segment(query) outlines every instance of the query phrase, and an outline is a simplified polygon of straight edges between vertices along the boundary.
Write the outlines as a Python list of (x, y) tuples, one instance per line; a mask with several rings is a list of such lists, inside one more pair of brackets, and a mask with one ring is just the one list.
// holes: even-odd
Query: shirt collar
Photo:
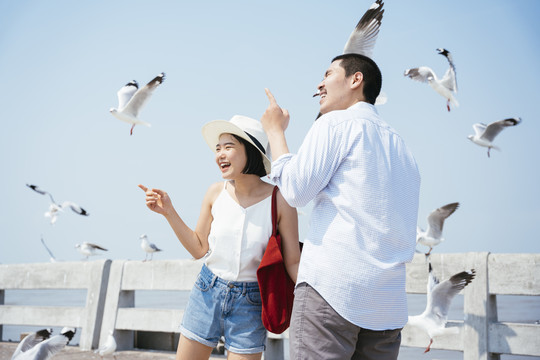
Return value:
[(378, 114), (377, 110), (374, 105), (371, 104), (363, 101), (360, 101), (350, 106), (347, 110), (351, 109), (359, 109), (357, 110), (366, 109), (370, 109), (376, 113)]

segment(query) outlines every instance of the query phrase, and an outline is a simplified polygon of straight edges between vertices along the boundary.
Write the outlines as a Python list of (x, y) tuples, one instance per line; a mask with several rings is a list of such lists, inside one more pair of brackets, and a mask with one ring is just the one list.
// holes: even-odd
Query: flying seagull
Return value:
[(44, 240), (42, 235), (41, 238), (41, 242), (49, 254), (50, 256), (50, 262), (57, 262), (56, 258), (52, 252), (47, 246)]
[(84, 242), (81, 244), (76, 244), (75, 247), (81, 254), (86, 256), (85, 259), (86, 261), (89, 257), (90, 256), (97, 255), (96, 250), (108, 251), (108, 250), (98, 245), (92, 243)]
[(355, 28), (350, 35), (344, 47), (343, 54), (354, 53), (363, 55), (371, 58), (381, 23), (384, 11), (383, 7), (384, 3), (382, 0), (376, 0), (364, 14), (357, 24)]
[(20, 352), (17, 356), (15, 353), (11, 360), (46, 360), (51, 358), (57, 353), (61, 351), (71, 340), (76, 332), (76, 328), (65, 327), (61, 330), (60, 334), (49, 338), (34, 345), (33, 347), (29, 348), (25, 351)]
[(90, 214), (87, 211), (75, 203), (70, 201), (65, 201), (61, 204), (56, 203), (51, 193), (41, 189), (36, 185), (26, 184), (26, 186), (38, 193), (42, 195), (48, 195), (51, 202), (49, 206), (49, 210), (43, 214), (47, 217), (51, 219), (51, 224), (54, 225), (57, 220), (57, 216), (66, 208), (71, 208), (71, 210), (80, 215), (87, 216)]
[(509, 118), (502, 120), (491, 123), (488, 125), (481, 123), (474, 124), (473, 128), (475, 132), (475, 135), (469, 135), (468, 138), (469, 139), (476, 144), (488, 148), (487, 154), (490, 158), (490, 153), (491, 147), (498, 150), (500, 149), (492, 144), (493, 140), (504, 128), (517, 125), (521, 122), (521, 118)]
[(416, 242), (429, 247), (429, 251), (424, 255), (429, 256), (433, 247), (441, 243), (444, 239), (442, 236), (442, 232), (445, 219), (455, 212), (455, 210), (459, 207), (459, 203), (457, 202), (445, 205), (431, 212), (427, 218), (428, 222), (428, 226), (426, 231), (424, 231), (419, 227), (417, 227), (417, 233)]
[(146, 234), (144, 234), (140, 236), (141, 242), (141, 247), (146, 253), (145, 260), (143, 261), (147, 261), (148, 254), (151, 254), (151, 258), (150, 261), (152, 260), (154, 252), (158, 252), (163, 251), (154, 244), (149, 242)]
[(103, 356), (108, 355), (113, 355), (114, 359), (116, 359), (114, 352), (116, 351), (117, 345), (117, 344), (113, 335), (113, 330), (109, 330), (109, 334), (106, 341), (104, 345), (93, 352), (100, 355), (101, 359), (103, 359)]
[(450, 111), (450, 104), (451, 104), (457, 107), (459, 105), (454, 95), (457, 91), (457, 85), (455, 67), (450, 52), (442, 47), (435, 50), (441, 55), (445, 56), (449, 63), (449, 67), (442, 79), (439, 79), (433, 70), (425, 65), (417, 68), (413, 68), (405, 70), (404, 75), (410, 77), (411, 79), (429, 84), (433, 89), (447, 100), (447, 110)]
[(458, 328), (454, 327), (446, 328), (448, 311), (452, 300), (460, 291), (474, 279), (475, 275), (475, 270), (465, 271), (456, 274), (444, 281), (439, 283), (439, 280), (433, 275), (431, 263), (429, 263), (429, 276), (427, 286), (427, 302), (425, 310), (422, 314), (408, 317), (408, 324), (422, 329), (427, 332), (430, 338), (429, 344), (424, 352), (428, 352), (433, 342), (434, 337), (446, 334), (454, 334), (458, 333)]
[[(350, 53), (363, 55), (371, 58), (381, 24), (384, 11), (383, 7), (384, 3), (383, 0), (376, 0), (363, 15), (350, 35), (344, 47), (343, 54), (350, 54)], [(381, 105), (387, 103), (387, 95), (382, 92), (376, 99), (376, 105)], [(312, 97), (321, 96), (321, 89), (318, 89), (316, 93)], [(317, 119), (323, 114), (318, 113)]]
[(110, 113), (117, 118), (122, 121), (132, 124), (130, 135), (132, 135), (133, 129), (137, 124), (144, 125), (150, 127), (149, 123), (139, 120), (138, 116), (141, 109), (148, 101), (154, 91), (165, 79), (165, 75), (163, 72), (158, 75), (142, 88), (140, 90), (136, 80), (132, 80), (124, 86), (117, 92), (118, 100), (118, 109), (111, 108)]
[(20, 341), (14, 353), (13, 354), (11, 359), (16, 359), (20, 355), (33, 347), (43, 341), (49, 338), (52, 332), (52, 329), (43, 329), (38, 331), (30, 333), (24, 338)]

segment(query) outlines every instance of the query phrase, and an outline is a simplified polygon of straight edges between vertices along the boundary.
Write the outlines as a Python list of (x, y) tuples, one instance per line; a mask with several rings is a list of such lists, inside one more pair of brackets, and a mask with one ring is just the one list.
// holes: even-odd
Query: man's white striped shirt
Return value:
[(309, 232), (303, 247), (297, 283), (308, 282), (344, 318), (360, 327), (375, 330), (395, 329), (403, 327), (407, 321), (407, 307), (405, 287), (405, 263), (411, 261), (414, 254), (420, 182), (420, 177), (416, 162), (400, 136), (380, 118), (374, 106), (364, 102), (358, 102), (346, 110), (334, 111), (324, 115), (316, 121), (308, 133), (297, 154), (286, 154), (273, 161), (270, 179), (279, 186), (281, 193), (291, 206), (300, 207), (314, 201)]

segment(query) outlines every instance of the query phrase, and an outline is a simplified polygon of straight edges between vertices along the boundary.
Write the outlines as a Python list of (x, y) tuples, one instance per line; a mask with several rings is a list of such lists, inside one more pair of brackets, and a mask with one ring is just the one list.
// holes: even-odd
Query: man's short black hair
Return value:
[(361, 72), (363, 75), (363, 81), (364, 83), (363, 92), (367, 102), (374, 104), (376, 99), (380, 92), (382, 84), (382, 75), (380, 70), (376, 63), (371, 58), (358, 54), (351, 53), (337, 56), (331, 61), (342, 60), (340, 65), (345, 71), (345, 76), (348, 77), (357, 72)]
[(267, 175), (262, 156), (261, 152), (253, 145), (244, 139), (234, 134), (231, 134), (244, 145), (246, 152), (246, 159), (247, 157), (246, 165), (242, 171), (243, 174), (254, 174), (260, 177)]

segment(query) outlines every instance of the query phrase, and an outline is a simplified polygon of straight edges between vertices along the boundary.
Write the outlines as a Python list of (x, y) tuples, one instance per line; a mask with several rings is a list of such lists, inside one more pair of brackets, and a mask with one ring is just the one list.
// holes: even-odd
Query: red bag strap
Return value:
[(272, 235), (275, 236), (277, 235), (277, 210), (276, 199), (276, 195), (278, 188), (276, 185), (273, 190), (272, 197), (272, 227), (273, 225)]

